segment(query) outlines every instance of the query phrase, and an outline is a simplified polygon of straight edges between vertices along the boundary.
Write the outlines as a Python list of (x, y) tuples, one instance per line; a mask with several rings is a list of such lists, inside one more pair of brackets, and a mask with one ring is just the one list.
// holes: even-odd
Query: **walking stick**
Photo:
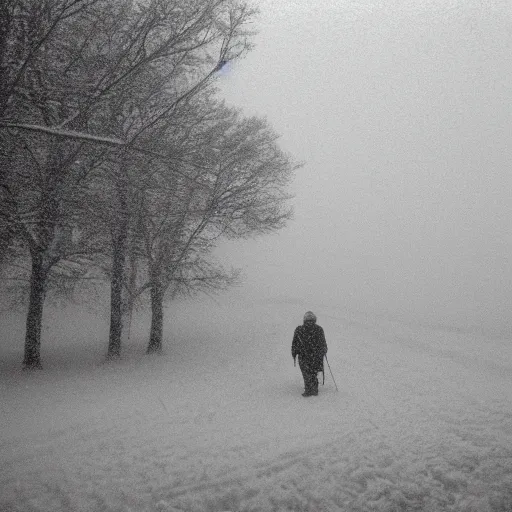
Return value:
[(336, 390), (337, 392), (338, 390), (338, 389), (333, 375), (327, 358), (327, 355), (325, 355), (325, 357), (329, 370), (335, 386)]

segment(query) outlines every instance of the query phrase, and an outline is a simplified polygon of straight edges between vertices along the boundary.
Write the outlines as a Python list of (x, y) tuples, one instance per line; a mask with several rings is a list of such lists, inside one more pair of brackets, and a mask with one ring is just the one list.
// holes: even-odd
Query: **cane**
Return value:
[(331, 369), (327, 358), (327, 355), (325, 355), (325, 357), (329, 370), (335, 386), (336, 390), (337, 392), (338, 390), (338, 389)]

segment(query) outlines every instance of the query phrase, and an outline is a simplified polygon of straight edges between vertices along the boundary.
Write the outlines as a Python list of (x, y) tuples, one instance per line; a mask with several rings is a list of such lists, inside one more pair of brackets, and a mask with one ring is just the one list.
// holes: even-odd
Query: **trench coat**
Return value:
[(300, 369), (304, 372), (311, 373), (324, 372), (323, 362), (324, 357), (327, 352), (327, 345), (324, 333), (323, 328), (313, 322), (308, 321), (295, 329), (292, 344), (292, 356), (294, 359), (298, 356)]

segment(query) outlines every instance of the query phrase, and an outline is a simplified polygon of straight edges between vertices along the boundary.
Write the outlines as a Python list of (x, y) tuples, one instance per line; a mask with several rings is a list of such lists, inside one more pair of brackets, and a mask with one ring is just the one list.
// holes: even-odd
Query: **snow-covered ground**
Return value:
[[(0, 471), (0, 508), (1, 512), (120, 511), (417, 511), (512, 512), (512, 340), (350, 315), (345, 312), (275, 300), (244, 305), (239, 299), (222, 305), (208, 302), (175, 306), (168, 314), (165, 354), (151, 357), (143, 356), (145, 324), (136, 325), (122, 361), (104, 365), (106, 321), (96, 325), (93, 316), (53, 313), (53, 328), (45, 330), (42, 372), (20, 372), (20, 327), (16, 331), (4, 322), (1, 332)], [(340, 392), (336, 392), (329, 372), (318, 397), (302, 398), (302, 378), (290, 355), (291, 334), (307, 308), (315, 310), (328, 338), (330, 364)]]

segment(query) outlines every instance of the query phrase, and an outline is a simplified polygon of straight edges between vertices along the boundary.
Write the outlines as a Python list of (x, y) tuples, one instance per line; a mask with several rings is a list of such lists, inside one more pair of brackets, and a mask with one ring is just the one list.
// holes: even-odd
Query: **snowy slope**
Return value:
[[(9, 511), (271, 511), (512, 511), (512, 348), (510, 340), (411, 325), (282, 301), (245, 304), (235, 297), (231, 303), (182, 304), (169, 313), (165, 355), (144, 357), (142, 337), (126, 349), (123, 361), (109, 365), (101, 363), (104, 350), (105, 322), (95, 326), (89, 317), (81, 322), (68, 314), (54, 315), (55, 328), (45, 331), (44, 372), (24, 373), (17, 369), (21, 356), (2, 331), (0, 472), (0, 511)], [(290, 353), (291, 336), (305, 309), (314, 309), (328, 337), (329, 361), (340, 390), (336, 392), (329, 372), (318, 397), (303, 398), (300, 371), (294, 368)], [(135, 338), (143, 335), (145, 323), (134, 329)]]

